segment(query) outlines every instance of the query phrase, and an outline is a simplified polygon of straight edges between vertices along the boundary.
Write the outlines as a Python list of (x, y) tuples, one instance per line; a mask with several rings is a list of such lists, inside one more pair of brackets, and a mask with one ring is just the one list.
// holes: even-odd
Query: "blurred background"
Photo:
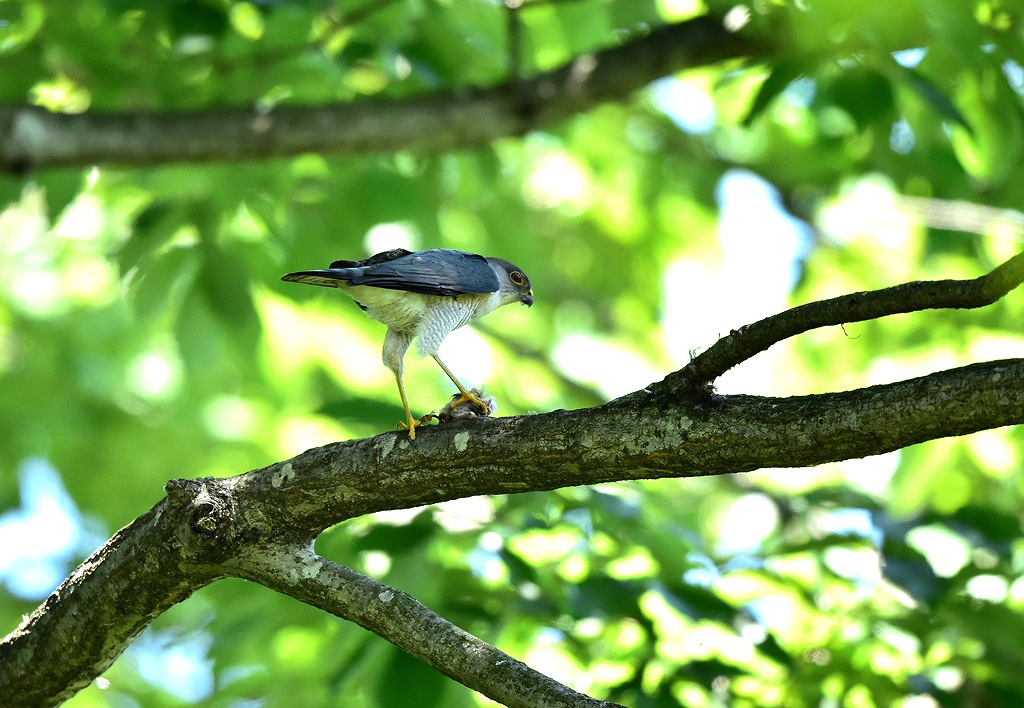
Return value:
[[(279, 282), (282, 274), (394, 248), (457, 248), (510, 259), (531, 275), (537, 305), (503, 309), (449, 337), (440, 354), (462, 380), (496, 394), (502, 416), (590, 406), (655, 382), (732, 329), (802, 302), (919, 279), (976, 277), (1023, 248), (1022, 3), (1000, 0), (811, 4), (778, 1), (741, 8), (755, 33), (769, 28), (780, 47), (772, 59), (695, 68), (547, 130), (451, 153), (300, 157), (231, 164), (69, 167), (0, 177), (0, 632), (11, 631), (88, 553), (160, 500), (171, 478), (237, 475), (326, 443), (392, 431), (403, 416), (393, 379), (379, 360), (384, 331), (339, 292)], [(1024, 704), (1024, 580), (1022, 430), (1014, 427), (933, 442), (868, 460), (715, 478), (653, 481), (464, 500), (352, 520), (326, 533), (316, 544), (322, 554), (405, 590), (457, 624), (578, 690), (633, 706), (1004, 706)], [(69, 113), (332, 103), (413, 95), (507, 80), (509, 9), (491, 0), (237, 1), (24, 0), (0, 3), (0, 101)], [(490, 703), (361, 629), (253, 584), (227, 579), (205, 589), (159, 618), (103, 676), (68, 706), (476, 706)], [(755, 357), (719, 381), (721, 393), (797, 395), (862, 387), (983, 360), (1024, 356), (1024, 294), (979, 311), (931, 311), (812, 332)], [(710, 9), (692, 0), (526, 0), (518, 11), (524, 72), (533, 74)], [(420, 416), (444, 405), (452, 386), (432, 361), (409, 355), (406, 378), (413, 411)]]

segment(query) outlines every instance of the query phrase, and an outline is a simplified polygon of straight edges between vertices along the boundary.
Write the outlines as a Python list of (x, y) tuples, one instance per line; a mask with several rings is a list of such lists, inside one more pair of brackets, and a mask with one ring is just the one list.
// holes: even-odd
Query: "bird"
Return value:
[(505, 305), (517, 303), (532, 307), (534, 298), (531, 281), (522, 269), (507, 260), (452, 249), (436, 248), (418, 251), (397, 248), (379, 253), (360, 261), (334, 260), (327, 269), (292, 272), (283, 276), (281, 280), (342, 289), (371, 318), (387, 326), (382, 355), (384, 365), (394, 373), (407, 421), (399, 424), (415, 440), (417, 428), (423, 421), (413, 418), (404, 383), (404, 357), (413, 340), (417, 338), (421, 354), (431, 356), (457, 387), (461, 395), (453, 404), (453, 408), (466, 403), (476, 406), (487, 416), (491, 411), (487, 403), (461, 383), (437, 354), (442, 342), (452, 331)]

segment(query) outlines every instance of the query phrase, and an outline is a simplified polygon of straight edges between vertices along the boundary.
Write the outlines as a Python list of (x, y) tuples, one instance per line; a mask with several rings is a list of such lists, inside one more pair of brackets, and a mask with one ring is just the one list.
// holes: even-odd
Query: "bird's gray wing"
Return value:
[(489, 293), (499, 290), (500, 285), (497, 275), (484, 257), (479, 255), (450, 249), (429, 249), (354, 270), (358, 272), (348, 281), (353, 285), (362, 285), (434, 295), (446, 296)]
[(284, 276), (282, 280), (334, 287), (340, 279), (354, 286), (366, 286), (441, 296), (498, 292), (500, 285), (497, 275), (484, 256), (450, 249), (433, 249), (411, 253), (400, 248), (372, 256), (365, 261), (335, 261), (330, 269), (296, 272)]

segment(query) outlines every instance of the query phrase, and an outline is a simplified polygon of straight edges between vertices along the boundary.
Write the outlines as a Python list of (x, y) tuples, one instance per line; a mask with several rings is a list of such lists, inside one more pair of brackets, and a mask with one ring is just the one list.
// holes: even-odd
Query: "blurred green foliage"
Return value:
[[(694, 69), (548, 131), (442, 155), (317, 156), (227, 165), (69, 168), (0, 178), (0, 547), (0, 626), (11, 629), (45, 594), (22, 583), (45, 558), (65, 574), (87, 553), (80, 538), (103, 538), (159, 501), (168, 478), (235, 475), (328, 442), (391, 430), (403, 415), (392, 380), (378, 360), (383, 330), (337, 293), (280, 283), (280, 274), (399, 245), (460, 248), (508, 258), (524, 267), (535, 283), (537, 306), (494, 313), (481, 334), (459, 331), (466, 382), (487, 384), (507, 414), (586, 406), (657, 380), (732, 328), (794, 303), (921, 278), (974, 277), (1022, 248), (1014, 223), (962, 205), (946, 224), (913, 205), (967, 201), (1003, 209), (1023, 208), (1022, 3), (1008, 0), (895, 0), (884, 4), (767, 2), (755, 6), (751, 29), (786, 33), (773, 60)], [(468, 500), (349, 521), (320, 538), (319, 551), (405, 590), (464, 628), (580, 690), (635, 706), (962, 706), (1023, 704), (1024, 569), (1022, 431), (1007, 428), (923, 445), (874, 459), (713, 479), (667, 480)], [(302, 104), (404, 96), (507, 79), (506, 9), (485, 0), (340, 1), (24, 1), (0, 3), (0, 100), (63, 112), (199, 110), (216, 106)], [(167, 613), (96, 683), (69, 702), (74, 706), (268, 705), (469, 706), (487, 702), (356, 627), (251, 584), (222, 580)], [(1017, 292), (985, 311), (922, 313), (816, 332), (778, 346), (722, 379), (721, 391), (787, 395), (844, 389), (1024, 352), (1024, 298)], [(526, 0), (521, 11), (524, 71), (539, 71), (707, 9), (683, 0)], [(449, 385), (435, 366), (410, 357), (407, 379), (415, 412), (442, 405)], [(29, 491), (39, 458), (57, 469), (70, 498), (58, 513)], [(57, 550), (45, 541), (70, 513), (79, 531)]]

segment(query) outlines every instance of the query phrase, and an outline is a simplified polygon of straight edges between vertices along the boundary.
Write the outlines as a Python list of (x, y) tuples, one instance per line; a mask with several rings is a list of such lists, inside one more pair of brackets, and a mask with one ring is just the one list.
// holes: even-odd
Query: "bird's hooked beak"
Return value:
[(532, 291), (526, 294), (522, 297), (521, 302), (528, 307), (532, 306), (534, 302), (534, 297)]

